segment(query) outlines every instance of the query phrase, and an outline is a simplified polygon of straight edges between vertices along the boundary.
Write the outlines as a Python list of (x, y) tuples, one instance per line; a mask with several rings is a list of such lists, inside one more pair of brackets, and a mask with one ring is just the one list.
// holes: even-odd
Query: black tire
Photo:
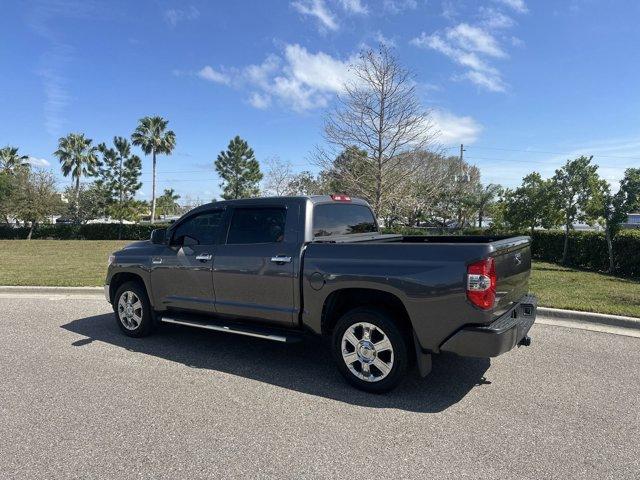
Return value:
[[(154, 316), (145, 287), (139, 283), (134, 281), (130, 281), (125, 283), (118, 288), (114, 296), (113, 302), (113, 306), (116, 322), (123, 333), (128, 336), (137, 338), (146, 336), (152, 333), (155, 327), (155, 321)], [(130, 317), (133, 320), (128, 320), (126, 314), (121, 314), (119, 306), (122, 295), (132, 293), (139, 301), (141, 305), (140, 309), (136, 308)], [(125, 297), (125, 303), (127, 303), (127, 297)], [(139, 316), (140, 321), (136, 320)]]
[[(350, 384), (361, 390), (372, 393), (383, 393), (394, 389), (405, 377), (409, 361), (409, 345), (407, 337), (392, 318), (391, 314), (383, 310), (364, 307), (360, 307), (349, 311), (339, 319), (333, 331), (332, 344), (333, 355), (340, 372)], [(349, 328), (355, 336), (355, 340), (359, 340), (359, 346), (351, 350), (352, 343), (344, 343), (345, 353), (356, 354), (358, 360), (349, 364), (343, 356), (343, 337)], [(386, 335), (391, 345), (391, 349), (373, 353), (370, 346), (381, 345), (382, 340), (376, 341), (376, 335), (383, 340)], [(363, 324), (372, 324), (376, 329), (367, 329), (372, 337), (365, 337)], [(386, 368), (391, 367), (386, 373), (376, 366), (377, 359), (381, 360)], [(358, 338), (358, 331), (363, 332), (362, 338)], [(359, 376), (368, 377), (368, 381)], [(370, 338), (369, 344), (364, 341)], [(357, 352), (364, 352), (362, 356)]]

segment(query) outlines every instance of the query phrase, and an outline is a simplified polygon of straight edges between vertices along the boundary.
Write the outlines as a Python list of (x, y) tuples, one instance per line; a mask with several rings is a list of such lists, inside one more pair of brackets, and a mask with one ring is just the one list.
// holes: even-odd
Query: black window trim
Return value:
[[(230, 208), (228, 213), (226, 225), (226, 232), (222, 244), (235, 246), (240, 245), (277, 245), (285, 243), (286, 237), (286, 228), (289, 211), (287, 204), (281, 203), (283, 204), (271, 204), (267, 205), (263, 204), (257, 205), (235, 205)], [(260, 209), (280, 209), (285, 211), (285, 224), (284, 235), (285, 237), (282, 242), (271, 242), (249, 243), (228, 243), (228, 238), (234, 215), (236, 210), (247, 210), (249, 209), (253, 210)]]

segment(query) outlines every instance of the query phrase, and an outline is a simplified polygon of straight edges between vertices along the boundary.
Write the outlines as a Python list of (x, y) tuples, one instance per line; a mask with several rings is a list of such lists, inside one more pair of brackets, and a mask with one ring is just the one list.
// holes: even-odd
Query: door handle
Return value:
[(162, 264), (162, 258), (160, 257), (153, 257), (152, 260), (152, 264)]
[(285, 256), (280, 255), (272, 257), (271, 258), (271, 262), (276, 263), (281, 263), (279, 264), (286, 263), (290, 263), (292, 259), (292, 257), (290, 256)]
[(211, 254), (203, 253), (205, 254), (200, 254), (196, 256), (196, 260), (203, 261), (207, 261), (211, 260), (213, 256)]

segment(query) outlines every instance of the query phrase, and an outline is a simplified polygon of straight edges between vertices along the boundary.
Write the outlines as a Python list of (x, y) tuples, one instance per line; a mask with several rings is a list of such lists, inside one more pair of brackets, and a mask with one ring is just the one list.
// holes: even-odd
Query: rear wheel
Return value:
[(152, 332), (154, 326), (153, 315), (150, 306), (149, 300), (145, 288), (136, 282), (127, 282), (118, 288), (114, 297), (114, 310), (117, 323), (123, 333), (128, 336), (135, 337), (142, 337), (148, 335)]
[(361, 390), (376, 393), (386, 392), (396, 387), (405, 375), (409, 358), (406, 337), (387, 312), (366, 308), (358, 308), (348, 312), (338, 321), (333, 334), (333, 352), (340, 371), (347, 381)]

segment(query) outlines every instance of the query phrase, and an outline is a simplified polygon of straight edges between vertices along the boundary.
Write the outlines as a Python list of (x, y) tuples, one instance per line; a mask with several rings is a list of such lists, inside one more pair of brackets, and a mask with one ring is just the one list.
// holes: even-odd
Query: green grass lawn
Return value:
[(130, 242), (126, 241), (29, 240), (0, 240), (0, 285), (76, 286), (102, 286), (104, 281), (109, 254)]
[(555, 264), (540, 262), (534, 262), (530, 283), (530, 289), (538, 298), (540, 306), (640, 317), (640, 280), (625, 279), (603, 274), (567, 268)]
[[(108, 255), (130, 241), (0, 240), (0, 285), (81, 286), (102, 286), (105, 277)], [(530, 289), (538, 298), (541, 306), (626, 315), (640, 317), (640, 281), (619, 278), (597, 273), (571, 269), (548, 263), (534, 262), (530, 285)]]

